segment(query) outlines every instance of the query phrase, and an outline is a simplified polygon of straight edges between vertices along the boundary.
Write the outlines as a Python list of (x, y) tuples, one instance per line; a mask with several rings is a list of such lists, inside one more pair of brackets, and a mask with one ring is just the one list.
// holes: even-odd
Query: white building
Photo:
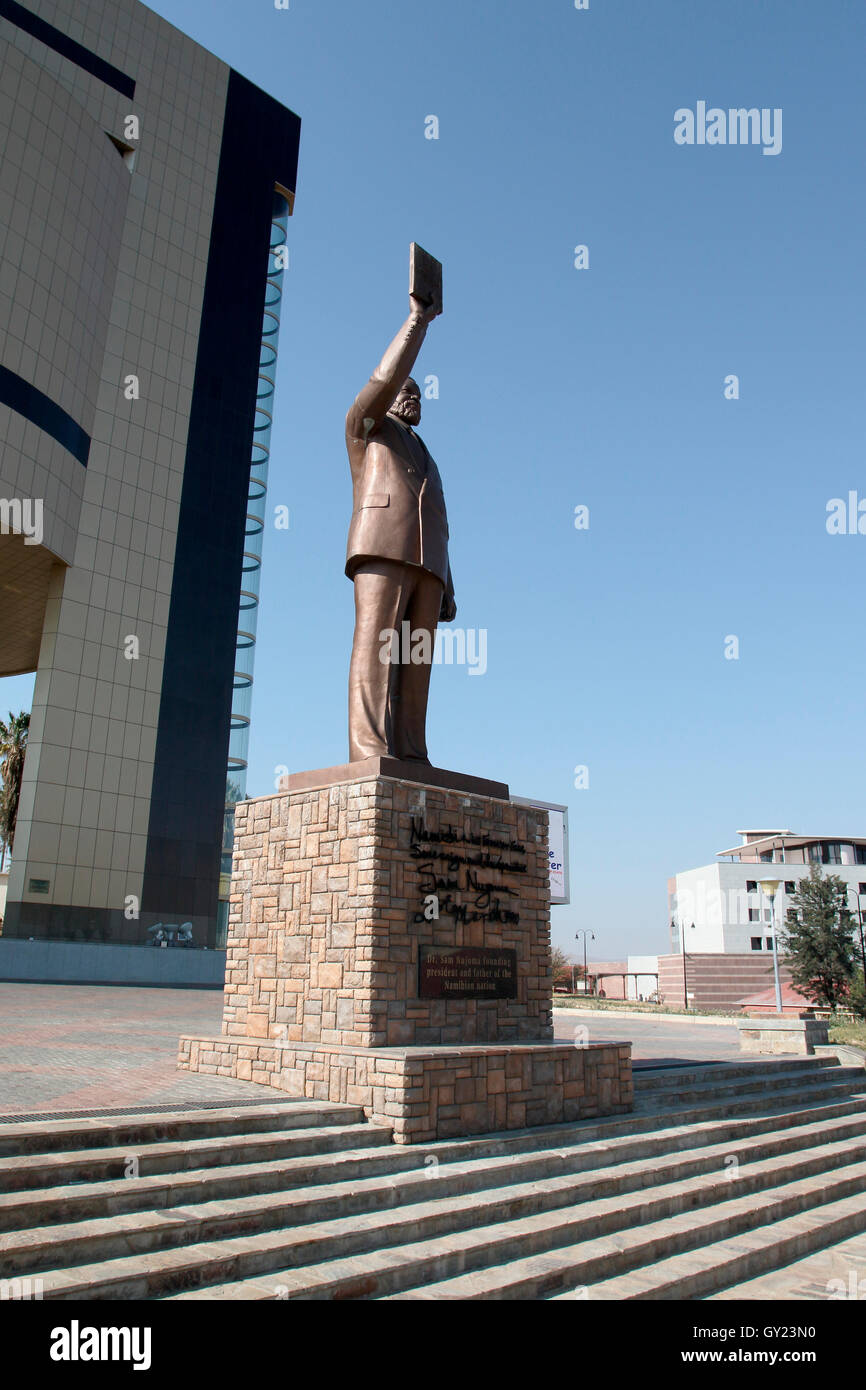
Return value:
[(791, 897), (801, 879), (808, 877), (813, 863), (820, 864), (824, 873), (841, 877), (849, 887), (849, 905), (856, 918), (866, 903), (866, 837), (799, 836), (788, 830), (742, 830), (740, 845), (717, 853), (718, 862), (676, 874), (668, 883), (669, 915), (672, 951), (681, 952), (684, 932), (687, 953), (740, 954), (772, 950), (771, 905), (760, 887), (761, 880), (771, 879), (780, 881), (775, 900), (775, 921), (783, 924)]

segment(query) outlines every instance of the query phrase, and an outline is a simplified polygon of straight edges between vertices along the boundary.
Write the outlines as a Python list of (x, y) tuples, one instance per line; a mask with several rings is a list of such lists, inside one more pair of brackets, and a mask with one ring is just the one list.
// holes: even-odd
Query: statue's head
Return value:
[(411, 377), (406, 380), (389, 412), (404, 423), (413, 426), (417, 425), (421, 418), (421, 391), (417, 383)]

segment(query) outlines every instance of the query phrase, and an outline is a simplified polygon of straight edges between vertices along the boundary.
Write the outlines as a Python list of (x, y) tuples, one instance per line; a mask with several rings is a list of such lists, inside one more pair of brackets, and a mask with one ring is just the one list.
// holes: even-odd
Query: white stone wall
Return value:
[[(791, 898), (785, 887), (786, 882), (796, 883), (809, 876), (810, 866), (805, 864), (719, 862), (676, 875), (677, 919), (685, 921), (686, 948), (689, 953), (750, 953), (752, 937), (762, 939), (762, 951), (770, 955), (766, 942), (774, 933), (768, 916), (770, 902), (761, 891), (747, 892), (747, 883), (768, 879), (779, 880), (780, 886), (775, 898), (774, 919), (777, 928), (783, 924)], [(855, 890), (848, 898), (853, 911), (856, 906), (855, 893), (860, 882), (866, 882), (866, 865), (821, 865), (824, 875), (837, 875)], [(757, 921), (749, 921), (750, 908), (760, 914)], [(866, 896), (862, 903), (866, 910)]]

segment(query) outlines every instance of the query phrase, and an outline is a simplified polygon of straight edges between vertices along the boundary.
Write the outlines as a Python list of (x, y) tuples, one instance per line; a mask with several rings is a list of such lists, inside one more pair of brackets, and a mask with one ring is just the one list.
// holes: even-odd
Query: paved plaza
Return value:
[(195, 1030), (218, 1033), (221, 1025), (222, 991), (39, 984), (0, 982), (0, 1117), (43, 1114), (65, 1111), (81, 1112), (256, 1101), (264, 1099), (260, 1086), (225, 1078), (199, 1076), (175, 1070), (179, 1034)]
[[(0, 982), (0, 1116), (108, 1110), (262, 1100), (262, 1088), (251, 1083), (176, 1071), (177, 1040), (181, 1034), (219, 1034), (222, 1014), (222, 991), (39, 984)], [(703, 1025), (657, 1019), (618, 1018), (613, 1014), (556, 1013), (555, 1029), (558, 1040), (573, 1040), (575, 1027), (588, 1027), (590, 1041), (633, 1041), (636, 1063), (725, 1060), (737, 1054), (736, 1027), (723, 1025)]]

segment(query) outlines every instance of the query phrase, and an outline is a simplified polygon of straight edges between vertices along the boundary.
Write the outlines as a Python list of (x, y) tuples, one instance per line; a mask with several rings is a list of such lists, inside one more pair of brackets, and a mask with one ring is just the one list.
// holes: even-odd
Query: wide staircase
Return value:
[(866, 1072), (823, 1057), (725, 1063), (636, 1073), (636, 1110), (626, 1116), (407, 1147), (393, 1145), (389, 1130), (366, 1122), (359, 1108), (310, 1102), (272, 1102), (245, 1108), (0, 1124), (0, 1278), (46, 1299), (701, 1299), (866, 1230)]

